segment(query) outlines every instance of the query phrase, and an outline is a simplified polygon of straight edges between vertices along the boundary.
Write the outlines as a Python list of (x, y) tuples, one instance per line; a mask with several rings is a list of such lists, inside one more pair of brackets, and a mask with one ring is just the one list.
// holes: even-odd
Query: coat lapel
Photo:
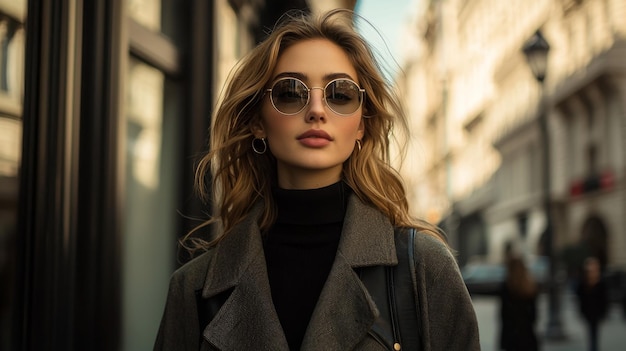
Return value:
[(396, 265), (397, 261), (393, 233), (393, 226), (380, 212), (363, 204), (353, 194), (349, 203), (337, 256), (325, 285), (323, 289), (304, 338), (301, 350), (352, 350), (361, 342), (379, 315), (378, 309), (354, 269), (361, 267), (377, 265)]
[(206, 340), (220, 350), (288, 350), (287, 342), (273, 305), (260, 233), (256, 220), (261, 209), (261, 204), (257, 204), (248, 218), (237, 225), (233, 232), (222, 240), (216, 249), (215, 257), (209, 268), (203, 292), (203, 298), (211, 298), (222, 292), (232, 289), (232, 293), (212, 320), (204, 330), (203, 335)]
[(357, 275), (342, 256), (338, 256), (331, 273), (321, 294), (304, 338), (301, 350), (351, 350), (365, 337), (378, 315), (378, 311), (374, 303), (362, 285)]
[[(208, 271), (202, 294), (203, 298), (211, 298), (225, 291), (233, 291), (204, 331), (203, 336), (211, 344), (221, 350), (255, 349), (260, 350), (288, 350), (287, 342), (272, 301), (261, 237), (257, 223), (263, 204), (257, 203), (247, 218), (236, 226), (232, 233), (223, 239), (218, 245)], [(317, 350), (354, 349), (370, 329), (378, 315), (378, 309), (354, 269), (373, 265), (397, 265), (393, 234), (393, 226), (380, 212), (362, 203), (356, 196), (352, 195), (349, 202), (337, 256), (313, 314), (303, 341), (301, 350)]]

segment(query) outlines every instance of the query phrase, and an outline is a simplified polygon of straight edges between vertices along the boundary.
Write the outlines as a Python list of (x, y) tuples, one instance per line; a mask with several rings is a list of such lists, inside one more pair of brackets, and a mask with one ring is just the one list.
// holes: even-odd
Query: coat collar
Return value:
[[(204, 330), (204, 337), (212, 344), (220, 349), (260, 349), (287, 350), (287, 343), (272, 301), (261, 236), (257, 221), (263, 210), (263, 204), (259, 202), (253, 208), (250, 214), (234, 228), (232, 232), (218, 244), (207, 274), (202, 296), (208, 299), (222, 292), (232, 289), (231, 295), (211, 322)], [(319, 299), (302, 344), (302, 350), (335, 348), (339, 345), (343, 349), (352, 349), (365, 335), (378, 315), (377, 308), (353, 268), (378, 265), (396, 265), (397, 261), (392, 225), (384, 215), (377, 210), (361, 202), (356, 195), (351, 195), (347, 210), (337, 255)]]

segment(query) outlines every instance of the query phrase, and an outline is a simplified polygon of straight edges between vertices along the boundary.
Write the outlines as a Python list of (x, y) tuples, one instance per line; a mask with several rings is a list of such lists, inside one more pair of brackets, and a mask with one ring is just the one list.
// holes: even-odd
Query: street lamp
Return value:
[(548, 54), (550, 47), (548, 43), (539, 30), (523, 45), (523, 51), (533, 74), (541, 86), (542, 92), (539, 119), (540, 133), (544, 156), (542, 160), (542, 185), (543, 205), (546, 221), (544, 236), (545, 248), (548, 255), (550, 264), (549, 273), (549, 310), (548, 323), (546, 333), (547, 339), (562, 339), (565, 337), (562, 326), (560, 309), (559, 288), (557, 281), (556, 258), (551, 210), (550, 189), (551, 189), (550, 180), (550, 149), (547, 116), (544, 100), (543, 82), (547, 72)]
[(533, 74), (538, 81), (543, 84), (547, 69), (547, 60), (550, 47), (548, 43), (539, 30), (524, 44), (523, 51)]

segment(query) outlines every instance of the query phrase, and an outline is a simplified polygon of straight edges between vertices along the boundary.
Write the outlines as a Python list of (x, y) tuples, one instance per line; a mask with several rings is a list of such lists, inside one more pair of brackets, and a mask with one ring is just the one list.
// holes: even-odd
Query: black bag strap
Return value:
[(416, 351), (422, 349), (420, 343), (422, 338), (419, 320), (419, 300), (417, 294), (416, 284), (413, 279), (415, 272), (414, 264), (416, 256), (414, 248), (415, 234), (415, 229), (409, 228), (398, 228), (395, 232), (395, 240), (398, 262), (398, 266), (381, 266), (367, 267), (360, 270), (359, 275), (379, 309), (380, 315), (373, 325), (371, 334), (391, 350), (399, 350)]
[(416, 277), (415, 266), (416, 259), (415, 242), (416, 230), (413, 228), (398, 228), (395, 234), (398, 263), (397, 267), (388, 267), (388, 269), (394, 271), (394, 279), (392, 283), (395, 303), (391, 309), (396, 314), (395, 318), (397, 327), (401, 336), (401, 350), (410, 351), (414, 351), (421, 350), (422, 330), (420, 323), (420, 310), (417, 283), (414, 279)]
[(386, 270), (386, 277), (387, 295), (390, 312), (391, 326), (393, 334), (394, 340), (394, 350), (401, 350), (402, 340), (399, 325), (395, 286), (396, 284), (394, 274), (394, 267), (388, 266), (387, 265)]

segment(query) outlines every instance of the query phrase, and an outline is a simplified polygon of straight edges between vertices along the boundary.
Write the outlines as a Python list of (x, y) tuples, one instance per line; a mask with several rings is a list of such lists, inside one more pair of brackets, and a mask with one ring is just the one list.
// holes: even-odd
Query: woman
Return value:
[(589, 257), (584, 260), (581, 281), (577, 287), (576, 291), (579, 301), (579, 310), (586, 323), (588, 332), (588, 343), (590, 351), (597, 351), (599, 348), (599, 328), (602, 321), (606, 317), (608, 309), (608, 294), (606, 284), (602, 276), (602, 270), (600, 260), (595, 257)]
[(502, 286), (500, 297), (501, 303), (500, 318), (501, 322), (500, 349), (508, 351), (534, 351), (538, 350), (538, 342), (535, 331), (536, 313), (536, 300), (538, 292), (537, 286), (521, 257), (513, 256), (507, 260), (507, 273), (505, 281)]
[[(421, 308), (412, 317), (419, 322), (422, 347), (428, 350), (479, 350), (477, 323), (471, 302), (454, 260), (440, 233), (433, 226), (410, 219), (404, 187), (388, 160), (389, 137), (395, 122), (407, 126), (399, 105), (382, 76), (367, 44), (352, 28), (352, 11), (336, 10), (318, 17), (299, 13), (286, 16), (264, 42), (250, 52), (235, 69), (214, 118), (210, 152), (201, 162), (197, 171), (198, 187), (205, 198), (210, 199), (204, 180), (209, 172), (213, 177), (218, 215), (203, 225), (217, 224), (217, 235), (213, 241), (186, 240), (206, 252), (174, 273), (155, 349), (202, 350), (384, 350), (374, 326), (380, 312), (357, 273), (362, 267), (398, 265), (393, 230), (408, 226), (420, 230), (415, 239), (414, 288), (421, 298), (412, 300)], [(417, 306), (398, 306), (405, 311)]]

